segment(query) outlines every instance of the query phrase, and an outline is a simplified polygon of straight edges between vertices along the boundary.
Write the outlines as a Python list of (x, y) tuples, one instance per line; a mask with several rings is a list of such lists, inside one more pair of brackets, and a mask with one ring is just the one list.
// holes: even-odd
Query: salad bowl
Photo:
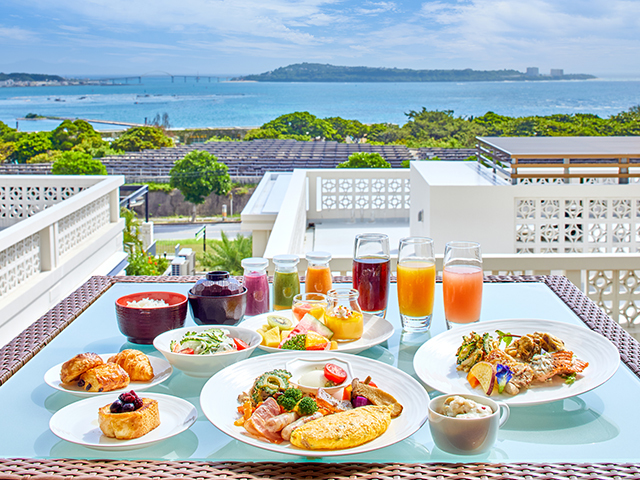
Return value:
[[(228, 326), (203, 325), (205, 326), (192, 326), (168, 331), (156, 337), (153, 342), (154, 347), (162, 354), (173, 367), (192, 377), (208, 378), (222, 369), (237, 362), (249, 357), (261, 342), (261, 336), (255, 331), (242, 327)], [(217, 353), (195, 354), (174, 352), (171, 348), (172, 342), (179, 342), (187, 333), (192, 332), (200, 333), (215, 328), (225, 331), (233, 344), (237, 343), (241, 345), (240, 349), (225, 351)], [(215, 340), (201, 342), (200, 348), (214, 350), (217, 346)]]

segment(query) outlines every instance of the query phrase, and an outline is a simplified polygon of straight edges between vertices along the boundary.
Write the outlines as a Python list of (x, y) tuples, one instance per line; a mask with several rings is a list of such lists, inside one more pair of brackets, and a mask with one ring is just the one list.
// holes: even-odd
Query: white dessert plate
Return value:
[[(391, 323), (382, 317), (364, 314), (364, 323), (363, 334), (360, 339), (350, 342), (338, 342), (338, 349), (333, 351), (356, 354), (384, 342), (392, 336), (394, 332), (394, 328)], [(292, 310), (284, 310), (282, 311), (271, 312), (248, 318), (239, 325), (253, 330), (257, 330), (262, 326), (267, 324), (267, 316), (272, 314), (284, 316), (292, 319)], [(278, 353), (287, 352), (287, 350), (260, 345), (258, 348), (269, 353)], [(310, 353), (312, 351), (299, 351), (300, 354)]]
[(98, 419), (98, 409), (116, 400), (119, 395), (108, 392), (113, 395), (90, 398), (78, 401), (67, 406), (56, 412), (50, 420), (50, 429), (58, 437), (69, 442), (95, 449), (108, 450), (127, 450), (145, 447), (176, 435), (186, 430), (196, 421), (198, 413), (194, 405), (187, 401), (177, 397), (163, 394), (149, 393), (140, 396), (158, 401), (160, 425), (146, 434), (138, 438), (129, 440), (120, 440), (105, 436), (100, 429)]
[(561, 339), (565, 344), (566, 349), (573, 352), (578, 358), (589, 363), (588, 367), (581, 373), (573, 384), (566, 384), (562, 378), (555, 377), (551, 383), (534, 385), (514, 396), (506, 394), (493, 394), (492, 398), (505, 402), (512, 406), (528, 406), (546, 403), (567, 398), (584, 393), (597, 387), (605, 382), (616, 372), (619, 365), (619, 353), (616, 347), (605, 337), (585, 327), (561, 322), (539, 319), (509, 319), (483, 322), (471, 324), (466, 327), (459, 326), (438, 335), (429, 340), (419, 348), (414, 357), (414, 368), (417, 375), (425, 384), (445, 394), (456, 393), (479, 394), (480, 388), (472, 389), (466, 378), (466, 373), (456, 369), (456, 352), (462, 342), (462, 336), (474, 331), (481, 335), (485, 332), (495, 336), (497, 330), (518, 335), (537, 332), (549, 333)]
[(334, 351), (310, 352), (305, 356), (305, 360), (323, 361), (335, 358), (350, 364), (354, 377), (363, 380), (370, 375), (378, 387), (393, 395), (404, 408), (401, 414), (396, 418), (392, 419), (389, 427), (381, 436), (360, 446), (339, 450), (306, 450), (295, 447), (286, 441), (280, 444), (268, 443), (248, 434), (245, 429), (234, 425), (234, 421), (239, 417), (237, 409), (239, 405), (237, 399), (239, 394), (249, 391), (256, 377), (267, 371), (277, 368), (285, 368), (286, 364), (299, 356), (299, 351), (274, 354), (250, 358), (226, 368), (214, 375), (204, 386), (201, 392), (200, 401), (202, 410), (211, 423), (224, 433), (244, 443), (274, 452), (309, 457), (329, 457), (373, 451), (400, 442), (417, 431), (426, 422), (429, 398), (425, 389), (417, 380), (393, 366), (363, 357), (338, 353)]
[[(45, 383), (55, 389), (81, 397), (87, 397), (107, 395), (116, 393), (117, 394), (132, 390), (138, 391), (142, 391), (159, 384), (165, 381), (172, 375), (173, 369), (171, 365), (166, 359), (149, 355), (148, 357), (153, 368), (154, 374), (154, 378), (148, 382), (130, 382), (127, 387), (106, 392), (88, 392), (75, 384), (65, 384), (60, 381), (60, 373), (63, 362), (49, 369), (44, 376)], [(105, 362), (116, 353), (110, 354), (98, 354)]]

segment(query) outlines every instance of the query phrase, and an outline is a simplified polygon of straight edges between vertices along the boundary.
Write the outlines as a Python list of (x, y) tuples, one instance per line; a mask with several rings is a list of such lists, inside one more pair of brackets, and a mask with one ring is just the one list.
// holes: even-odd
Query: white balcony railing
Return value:
[[(124, 222), (119, 215), (119, 187), (124, 181), (124, 177), (60, 176), (10, 176), (0, 176), (0, 218), (4, 227), (0, 234), (0, 307), (3, 313), (0, 323), (0, 345), (9, 340), (12, 333), (20, 331), (79, 285), (98, 269), (115, 263), (114, 267), (126, 258), (122, 248), (122, 234)], [(17, 322), (19, 326), (11, 327)]]

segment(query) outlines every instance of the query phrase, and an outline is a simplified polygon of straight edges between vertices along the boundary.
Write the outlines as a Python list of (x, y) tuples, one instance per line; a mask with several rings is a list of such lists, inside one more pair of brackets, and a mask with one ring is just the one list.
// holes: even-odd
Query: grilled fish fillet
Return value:
[(311, 421), (297, 428), (292, 432), (290, 440), (291, 444), (300, 448), (312, 450), (335, 450), (355, 447), (375, 439), (384, 433), (390, 424), (392, 408), (391, 406), (365, 406), (325, 416), (317, 420)]

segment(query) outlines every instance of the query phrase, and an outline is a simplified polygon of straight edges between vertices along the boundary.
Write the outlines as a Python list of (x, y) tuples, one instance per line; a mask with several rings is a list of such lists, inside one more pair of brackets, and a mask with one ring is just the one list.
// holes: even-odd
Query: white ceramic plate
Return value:
[(113, 395), (90, 398), (78, 401), (63, 408), (54, 414), (50, 420), (50, 429), (57, 436), (69, 442), (95, 449), (110, 450), (127, 450), (144, 447), (176, 435), (188, 429), (197, 419), (197, 410), (190, 402), (174, 396), (152, 393), (148, 393), (140, 396), (157, 400), (161, 424), (153, 430), (139, 438), (128, 440), (122, 440), (106, 437), (100, 429), (98, 419), (98, 409), (116, 400), (119, 395), (109, 392)]
[[(165, 381), (172, 375), (173, 369), (169, 362), (163, 358), (148, 355), (154, 372), (154, 378), (148, 382), (130, 382), (128, 386), (122, 389), (113, 390), (108, 392), (88, 392), (74, 384), (65, 384), (60, 381), (60, 373), (63, 362), (49, 369), (44, 376), (45, 383), (55, 389), (81, 397), (101, 396), (116, 393), (118, 394), (129, 390), (142, 391), (159, 384)], [(98, 354), (105, 362), (116, 353), (110, 354)]]
[[(364, 323), (363, 336), (358, 340), (351, 342), (338, 342), (338, 349), (333, 351), (356, 354), (385, 341), (393, 335), (394, 331), (394, 327), (387, 320), (377, 316), (372, 316), (364, 314)], [(292, 318), (292, 310), (284, 310), (282, 311), (271, 312), (248, 318), (241, 323), (240, 326), (254, 330), (256, 330), (267, 323), (267, 316), (274, 314)], [(286, 352), (286, 350), (260, 345), (258, 348), (270, 353), (279, 353)], [(304, 354), (309, 352), (302, 351), (298, 353)]]
[(264, 442), (248, 434), (244, 428), (235, 426), (234, 421), (239, 417), (237, 398), (239, 394), (250, 389), (256, 377), (271, 369), (285, 367), (286, 363), (298, 357), (300, 351), (260, 356), (248, 359), (226, 368), (214, 375), (203, 387), (200, 398), (202, 411), (217, 428), (226, 434), (244, 443), (275, 452), (310, 457), (326, 457), (367, 452), (389, 446), (405, 439), (417, 431), (426, 420), (429, 398), (425, 389), (414, 378), (390, 365), (363, 357), (332, 352), (308, 352), (304, 359), (321, 361), (332, 358), (337, 358), (350, 364), (354, 377), (363, 379), (370, 375), (375, 383), (382, 389), (393, 395), (404, 408), (400, 416), (392, 420), (390, 426), (384, 434), (370, 442), (353, 448), (331, 451), (324, 450), (320, 451), (299, 449), (286, 442), (275, 444)]
[(564, 341), (566, 349), (574, 352), (577, 357), (590, 364), (572, 385), (568, 385), (560, 378), (555, 379), (550, 385), (535, 385), (514, 396), (506, 394), (493, 394), (492, 398), (501, 400), (512, 406), (528, 406), (560, 400), (584, 393), (606, 382), (616, 371), (619, 365), (619, 353), (616, 347), (606, 338), (585, 327), (550, 320), (526, 319), (511, 319), (482, 322), (463, 327), (456, 327), (431, 339), (419, 348), (414, 357), (414, 370), (422, 381), (431, 387), (446, 394), (455, 393), (465, 393), (478, 394), (479, 389), (472, 389), (466, 379), (466, 373), (456, 370), (456, 352), (462, 341), (462, 336), (474, 331), (479, 334), (487, 332), (495, 336), (495, 330), (521, 335), (536, 332), (544, 332), (552, 334)]

